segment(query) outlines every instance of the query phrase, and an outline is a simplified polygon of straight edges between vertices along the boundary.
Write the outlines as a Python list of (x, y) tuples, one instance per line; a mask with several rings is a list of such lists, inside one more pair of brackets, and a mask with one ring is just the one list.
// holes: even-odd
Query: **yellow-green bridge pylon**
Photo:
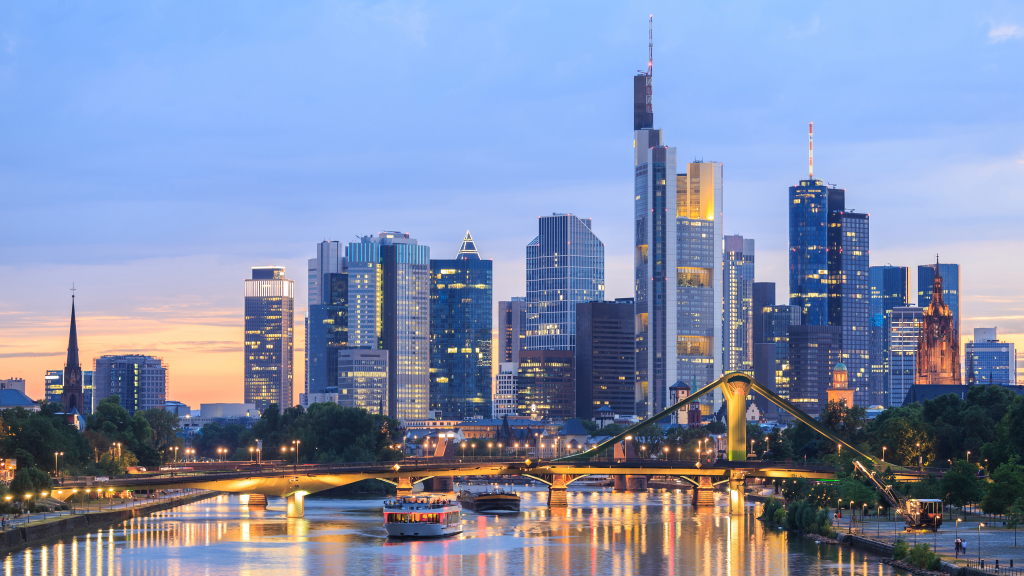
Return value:
[[(847, 449), (858, 457), (877, 464), (878, 460), (860, 451), (831, 432), (819, 422), (748, 375), (740, 372), (728, 373), (654, 416), (628, 428), (619, 434), (589, 450), (557, 459), (559, 461), (568, 461), (588, 459), (643, 429), (654, 424), (720, 387), (727, 403), (728, 442), (727, 447), (728, 459), (732, 462), (742, 462), (747, 460), (746, 414), (746, 398), (752, 392), (756, 392), (803, 423), (841, 447)], [(734, 510), (742, 506), (743, 497), (742, 490), (744, 473), (740, 470), (730, 475), (730, 500)]]

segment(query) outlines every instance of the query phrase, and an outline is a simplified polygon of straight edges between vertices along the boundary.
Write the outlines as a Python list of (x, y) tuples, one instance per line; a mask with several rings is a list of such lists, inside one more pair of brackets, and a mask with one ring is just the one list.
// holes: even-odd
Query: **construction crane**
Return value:
[(891, 486), (880, 481), (874, 471), (869, 471), (860, 461), (854, 461), (855, 468), (867, 477), (892, 507), (903, 516), (906, 524), (906, 531), (917, 529), (930, 529), (936, 532), (942, 523), (942, 517), (943, 501), (936, 499), (909, 499)]

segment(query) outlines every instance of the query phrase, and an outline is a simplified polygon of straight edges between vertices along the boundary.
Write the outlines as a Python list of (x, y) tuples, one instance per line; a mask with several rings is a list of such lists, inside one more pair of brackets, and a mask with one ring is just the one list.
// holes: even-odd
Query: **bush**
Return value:
[(908, 556), (909, 552), (909, 545), (905, 539), (901, 538), (897, 538), (894, 548), (893, 555), (893, 559), (898, 560), (902, 560)]
[(939, 567), (941, 562), (939, 556), (930, 550), (930, 545), (926, 543), (922, 543), (914, 546), (906, 556), (906, 560), (913, 565), (922, 568), (935, 569)]
[(772, 520), (775, 524), (784, 525), (786, 518), (786, 511), (780, 507), (779, 509), (775, 510)]
[(782, 523), (775, 520), (779, 511), (782, 511), (782, 517), (785, 518), (785, 512), (781, 503), (779, 500), (773, 497), (769, 497), (764, 506), (760, 518), (766, 520), (775, 522), (780, 524)]
[(796, 530), (811, 534), (815, 534), (831, 538), (835, 537), (836, 533), (832, 528), (831, 520), (827, 509), (821, 509), (812, 503), (801, 500), (793, 502), (787, 507), (785, 515), (785, 526), (791, 530)]

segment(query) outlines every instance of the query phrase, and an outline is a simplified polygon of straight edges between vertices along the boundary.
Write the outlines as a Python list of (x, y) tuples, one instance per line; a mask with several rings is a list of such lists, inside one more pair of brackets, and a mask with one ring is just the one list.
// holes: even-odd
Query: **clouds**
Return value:
[(993, 23), (988, 34), (990, 43), (995, 43), (1024, 38), (1024, 30), (1019, 26), (1012, 24), (997, 24)]

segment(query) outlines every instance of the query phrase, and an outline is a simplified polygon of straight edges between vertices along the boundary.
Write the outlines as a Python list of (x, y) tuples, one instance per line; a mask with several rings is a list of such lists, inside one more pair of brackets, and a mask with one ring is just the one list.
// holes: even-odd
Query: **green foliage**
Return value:
[(38, 498), (38, 493), (42, 491), (49, 491), (53, 486), (52, 481), (49, 475), (38, 468), (32, 467), (23, 468), (19, 467), (10, 485), (10, 491), (14, 499), (23, 499), (26, 494), (32, 494), (34, 498)]
[(155, 408), (140, 412), (142, 416), (149, 424), (152, 430), (151, 441), (152, 447), (158, 452), (165, 455), (165, 460), (174, 456), (170, 453), (173, 447), (183, 448), (184, 442), (178, 435), (181, 430), (179, 417), (175, 414), (164, 409)]
[(1024, 496), (1024, 467), (1020, 463), (1018, 456), (1013, 455), (1008, 462), (999, 465), (991, 475), (991, 483), (988, 487), (980, 505), (985, 513), (1002, 514), (1013, 505), (1015, 501)]
[(939, 569), (941, 562), (939, 555), (930, 550), (930, 545), (926, 543), (921, 543), (914, 546), (905, 556), (907, 562), (920, 568)]
[(893, 559), (898, 560), (902, 560), (908, 556), (909, 552), (909, 545), (907, 541), (901, 537), (898, 537), (895, 542), (893, 554)]
[[(263, 441), (263, 459), (294, 459), (295, 452), (290, 451), (294, 441), (298, 439), (298, 462), (359, 462), (401, 459), (402, 452), (390, 447), (403, 442), (397, 420), (368, 412), (364, 409), (343, 407), (333, 403), (311, 404), (308, 411), (299, 406), (288, 408), (279, 414), (277, 404), (270, 405), (251, 429), (235, 424), (223, 425), (212, 423), (205, 426), (192, 442), (199, 456), (217, 458), (217, 448), (226, 448), (233, 459), (246, 460), (250, 457), (249, 447), (256, 447), (257, 438)], [(477, 444), (477, 454), (487, 455), (487, 440), (474, 440)], [(467, 455), (473, 454), (472, 450), (467, 448)], [(282, 446), (290, 450), (286, 452), (281, 451)]]
[(18, 467), (37, 467), (51, 472), (55, 467), (54, 452), (65, 452), (61, 465), (66, 465), (73, 472), (82, 469), (92, 451), (86, 441), (74, 426), (63, 417), (56, 414), (60, 406), (50, 403), (44, 403), (39, 412), (30, 412), (21, 408), (10, 409), (0, 412), (0, 455), (6, 458), (17, 458)]
[(977, 502), (983, 498), (983, 487), (977, 475), (978, 469), (976, 465), (963, 460), (954, 460), (951, 468), (943, 476), (941, 482), (941, 489), (944, 495), (943, 500), (957, 507), (961, 507), (971, 502)]
[(1006, 511), (1007, 527), (1014, 528), (1024, 525), (1024, 497), (1019, 497), (1014, 502)]
[(613, 437), (618, 435), (625, 431), (626, 427), (620, 424), (612, 423), (599, 430), (591, 435), (604, 436), (609, 436)]
[[(782, 512), (782, 519), (785, 520), (785, 509), (781, 501), (772, 496), (765, 503), (762, 509), (762, 513), (760, 517), (762, 519), (774, 522), (778, 512)], [(776, 522), (780, 524), (783, 522)]]
[(821, 508), (810, 502), (803, 500), (797, 500), (789, 504), (786, 509), (785, 525), (788, 529), (801, 531), (805, 533), (817, 534), (825, 537), (834, 538), (836, 534), (832, 527), (831, 520), (828, 510)]
[(704, 426), (704, 429), (710, 434), (725, 434), (727, 431), (727, 425), (723, 422), (715, 420)]
[(582, 425), (589, 435), (594, 435), (596, 431), (597, 433), (598, 427), (597, 423), (590, 420), (581, 420), (580, 421)]
[(166, 455), (160, 453), (154, 445), (154, 431), (143, 411), (136, 412), (134, 416), (129, 415), (128, 411), (120, 405), (120, 398), (115, 394), (99, 402), (94, 412), (86, 418), (86, 436), (96, 453), (108, 452), (112, 446), (118, 443), (137, 457), (140, 465), (156, 468), (161, 464)]

